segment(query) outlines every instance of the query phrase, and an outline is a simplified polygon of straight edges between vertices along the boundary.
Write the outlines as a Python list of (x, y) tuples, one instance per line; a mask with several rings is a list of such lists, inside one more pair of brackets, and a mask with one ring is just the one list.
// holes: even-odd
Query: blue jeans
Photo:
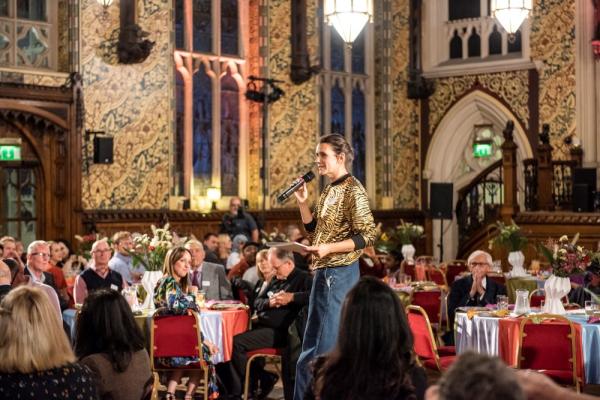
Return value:
[(310, 297), (307, 323), (302, 346), (302, 351), (298, 359), (294, 395), (294, 400), (303, 400), (307, 390), (311, 390), (312, 371), (309, 363), (317, 356), (329, 352), (335, 346), (337, 339), (341, 314), (341, 308), (347, 294), (350, 290), (359, 280), (359, 270), (358, 261), (347, 266), (317, 269), (313, 281)]

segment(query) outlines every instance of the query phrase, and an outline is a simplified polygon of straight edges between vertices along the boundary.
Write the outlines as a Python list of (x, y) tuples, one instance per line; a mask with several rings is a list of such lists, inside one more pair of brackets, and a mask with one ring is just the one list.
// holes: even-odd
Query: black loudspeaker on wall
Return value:
[(453, 217), (452, 213), (453, 195), (453, 183), (430, 183), (430, 207), (431, 217), (434, 219), (446, 219), (451, 220)]
[(573, 211), (578, 212), (589, 212), (593, 211), (593, 199), (590, 186), (587, 184), (574, 184), (573, 187), (572, 195)]
[(99, 164), (109, 164), (113, 163), (113, 137), (104, 137), (96, 136), (93, 141), (94, 145), (94, 150), (93, 159), (94, 163)]

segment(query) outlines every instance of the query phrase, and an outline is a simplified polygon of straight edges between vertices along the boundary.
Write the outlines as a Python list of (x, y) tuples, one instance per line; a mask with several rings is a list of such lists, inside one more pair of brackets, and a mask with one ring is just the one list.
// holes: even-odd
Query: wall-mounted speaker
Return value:
[(452, 206), (453, 202), (453, 183), (430, 183), (430, 207), (431, 217), (434, 219), (447, 219), (452, 220), (453, 218)]
[(113, 164), (113, 137), (105, 137), (95, 136), (93, 140), (94, 146), (93, 162), (97, 164)]

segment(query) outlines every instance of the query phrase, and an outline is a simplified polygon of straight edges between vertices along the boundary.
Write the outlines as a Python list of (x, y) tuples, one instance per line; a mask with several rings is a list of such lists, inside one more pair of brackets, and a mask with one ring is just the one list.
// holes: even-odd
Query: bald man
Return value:
[(6, 295), (11, 289), (11, 272), (7, 264), (0, 260), (0, 302)]

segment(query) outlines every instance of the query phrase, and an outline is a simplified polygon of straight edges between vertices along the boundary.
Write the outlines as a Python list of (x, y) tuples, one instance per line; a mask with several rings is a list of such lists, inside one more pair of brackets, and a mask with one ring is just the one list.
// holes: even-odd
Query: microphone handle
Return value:
[(277, 200), (280, 204), (281, 203), (290, 197), (297, 190), (301, 187), (304, 182), (305, 182), (303, 178), (298, 178), (292, 185), (281, 194), (278, 196)]

